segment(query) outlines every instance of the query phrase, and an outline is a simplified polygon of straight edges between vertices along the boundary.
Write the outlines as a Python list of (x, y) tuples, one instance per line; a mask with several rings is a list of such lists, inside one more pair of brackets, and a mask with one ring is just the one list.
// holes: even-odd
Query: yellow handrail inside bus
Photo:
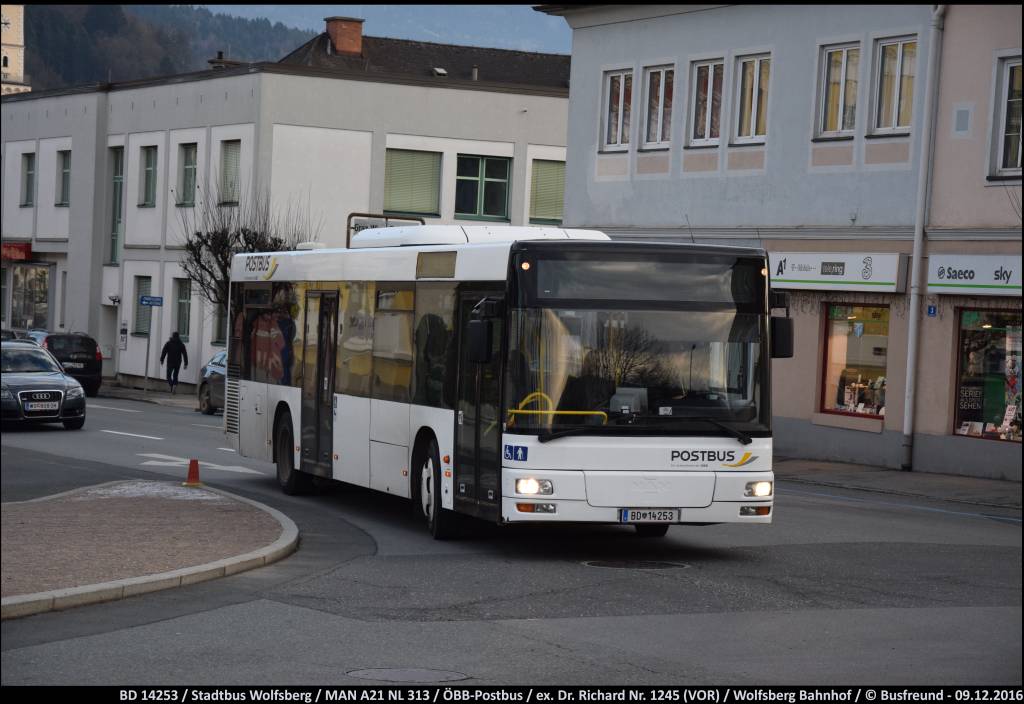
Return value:
[(507, 413), (512, 416), (519, 415), (569, 415), (602, 416), (603, 424), (607, 424), (608, 416), (606, 412), (600, 411), (568, 411), (546, 410), (535, 410), (507, 409)]
[(545, 402), (549, 409), (553, 409), (555, 405), (550, 397), (546, 394), (540, 391), (536, 391), (527, 395), (519, 404), (517, 408), (521, 410), (530, 403), (539, 398)]

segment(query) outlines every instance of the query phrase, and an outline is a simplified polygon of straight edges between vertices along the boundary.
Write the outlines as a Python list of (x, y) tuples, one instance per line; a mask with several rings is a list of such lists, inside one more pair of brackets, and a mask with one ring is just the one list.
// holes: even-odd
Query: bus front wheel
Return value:
[(294, 468), (293, 435), (290, 420), (286, 418), (278, 424), (275, 447), (276, 451), (276, 470), (278, 483), (284, 493), (288, 495), (298, 495), (308, 492), (312, 486), (312, 477)]
[(457, 534), (457, 517), (453, 511), (443, 508), (441, 497), (441, 467), (438, 447), (435, 439), (431, 438), (422, 457), (422, 462), (419, 472), (418, 496), (420, 509), (427, 522), (429, 531), (434, 538), (441, 540), (453, 537)]

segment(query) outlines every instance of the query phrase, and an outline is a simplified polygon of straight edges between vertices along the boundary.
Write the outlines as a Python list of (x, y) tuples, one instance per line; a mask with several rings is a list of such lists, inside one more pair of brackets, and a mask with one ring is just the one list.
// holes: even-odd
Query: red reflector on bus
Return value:
[(516, 507), (519, 512), (530, 513), (535, 512), (535, 504), (529, 503), (517, 503)]

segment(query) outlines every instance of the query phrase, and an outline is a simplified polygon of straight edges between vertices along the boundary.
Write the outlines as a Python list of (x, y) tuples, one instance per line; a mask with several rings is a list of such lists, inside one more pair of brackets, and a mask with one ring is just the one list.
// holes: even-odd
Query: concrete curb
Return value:
[(971, 505), (1020, 511), (1023, 507), (1019, 504), (1009, 503), (998, 503), (988, 502), (930, 494), (902, 491), (855, 484), (803, 478), (780, 476), (776, 475), (776, 481), (854, 490), (890, 495), (911, 497)]
[[(283, 533), (274, 543), (247, 553), (196, 566), (155, 574), (51, 591), (0, 598), (0, 621), (56, 610), (122, 599), (132, 596), (201, 582), (235, 574), (279, 561), (296, 550), (298, 543), (298, 529), (295, 523), (282, 513), (264, 504), (215, 488), (204, 486), (206, 490), (248, 504), (269, 514), (279, 522)], [(26, 503), (65, 496), (74, 493), (121, 482), (109, 482), (29, 501), (12, 503)]]
[[(127, 400), (136, 401), (160, 405), (166, 407), (179, 408), (198, 411), (198, 401), (192, 394), (182, 394), (182, 400), (167, 398), (158, 398), (141, 396), (142, 392), (137, 395), (126, 392), (120, 392), (116, 388), (101, 388), (96, 398), (107, 399)], [(184, 402), (184, 398), (189, 398), (192, 402)]]

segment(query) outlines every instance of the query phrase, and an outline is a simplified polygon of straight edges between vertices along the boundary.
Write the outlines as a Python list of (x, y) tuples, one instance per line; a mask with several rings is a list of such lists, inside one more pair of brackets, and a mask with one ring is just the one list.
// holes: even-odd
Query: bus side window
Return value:
[(413, 403), (438, 408), (453, 408), (453, 397), (454, 383), (445, 383), (456, 364), (454, 356), (454, 312), (456, 303), (455, 284), (443, 283), (418, 283), (416, 295), (414, 382)]
[(370, 397), (371, 385), (374, 309), (376, 286), (371, 282), (355, 282), (342, 285), (342, 298), (339, 325), (340, 331), (337, 358), (336, 393), (365, 397)]

